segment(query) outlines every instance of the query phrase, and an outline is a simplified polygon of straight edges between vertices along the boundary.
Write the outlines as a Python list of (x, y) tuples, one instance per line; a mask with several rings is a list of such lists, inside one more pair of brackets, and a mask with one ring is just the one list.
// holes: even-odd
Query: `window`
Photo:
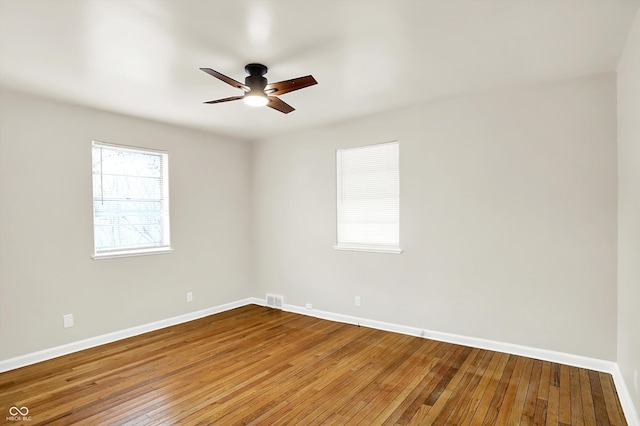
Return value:
[(94, 236), (94, 259), (170, 252), (168, 178), (168, 153), (93, 142), (92, 152)]
[(336, 151), (337, 184), (337, 244), (335, 249), (400, 253), (399, 242), (399, 142), (386, 143), (346, 149), (340, 149)]

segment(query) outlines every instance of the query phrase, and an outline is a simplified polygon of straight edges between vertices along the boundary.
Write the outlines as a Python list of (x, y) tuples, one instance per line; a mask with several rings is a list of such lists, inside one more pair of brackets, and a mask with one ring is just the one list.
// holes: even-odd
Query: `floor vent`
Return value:
[(282, 310), (283, 308), (284, 301), (283, 300), (283, 296), (279, 295), (276, 295), (267, 293), (266, 298), (266, 306), (271, 308), (278, 309)]

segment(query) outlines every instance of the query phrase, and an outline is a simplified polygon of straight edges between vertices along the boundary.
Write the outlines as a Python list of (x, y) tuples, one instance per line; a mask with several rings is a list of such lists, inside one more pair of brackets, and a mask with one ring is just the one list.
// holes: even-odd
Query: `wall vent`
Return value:
[(266, 306), (271, 308), (278, 309), (282, 310), (283, 308), (284, 303), (283, 296), (279, 295), (271, 294), (267, 293), (266, 298)]

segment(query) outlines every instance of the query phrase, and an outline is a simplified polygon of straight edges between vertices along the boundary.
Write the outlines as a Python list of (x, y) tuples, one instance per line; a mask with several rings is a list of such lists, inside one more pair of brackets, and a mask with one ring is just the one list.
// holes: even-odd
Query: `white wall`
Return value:
[[(450, 100), (338, 125), (288, 134), (252, 144), (161, 124), (52, 102), (12, 92), (0, 92), (0, 360), (268, 292), (283, 293), (288, 303), (377, 320), (616, 361), (616, 97), (615, 74), (609, 73), (562, 82)], [(91, 261), (92, 241), (90, 157), (91, 139), (169, 150), (171, 163), (172, 241), (176, 253), (169, 255)], [(335, 148), (396, 140), (401, 141), (401, 244), (405, 252), (397, 255), (335, 251)], [(63, 330), (61, 316), (74, 312), (77, 326)], [(185, 292), (194, 291), (195, 302), (186, 304)], [(352, 306), (355, 295), (362, 296), (362, 307)], [(637, 343), (626, 331), (624, 341)]]
[[(614, 72), (557, 83), (451, 100), (324, 128), (302, 131), (261, 141), (254, 149), (254, 210), (256, 273), (258, 291), (284, 294), (286, 303), (303, 306), (309, 302), (316, 309), (371, 319), (610, 360), (616, 360), (616, 204), (616, 89)], [(405, 252), (399, 255), (335, 251), (335, 149), (399, 139), (401, 155), (401, 246)], [(362, 307), (353, 307), (355, 295), (362, 296)]]
[[(251, 145), (244, 141), (227, 139), (166, 125), (53, 102), (3, 90), (0, 98), (0, 360), (234, 301), (250, 296), (249, 265), (251, 190), (250, 167)], [(170, 159), (171, 232), (174, 254), (94, 261), (90, 258), (93, 248), (91, 168), (91, 140), (168, 150)], [(63, 329), (62, 314), (74, 313), (76, 326)], [(186, 291), (193, 291), (194, 302), (186, 304)]]
[(637, 371), (640, 375), (640, 12), (636, 17), (618, 68), (618, 177), (619, 185), (618, 218), (619, 223), (618, 240), (618, 362), (637, 410), (640, 414), (640, 392), (634, 388), (633, 372)]

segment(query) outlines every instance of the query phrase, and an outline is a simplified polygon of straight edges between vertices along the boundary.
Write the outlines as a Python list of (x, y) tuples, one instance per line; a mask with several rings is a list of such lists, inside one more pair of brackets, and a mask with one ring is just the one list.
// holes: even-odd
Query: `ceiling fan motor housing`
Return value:
[(249, 75), (245, 79), (245, 85), (249, 87), (253, 91), (260, 91), (264, 92), (264, 90), (267, 84), (267, 79), (263, 76), (267, 73), (268, 69), (265, 65), (254, 63), (246, 65), (245, 70)]

